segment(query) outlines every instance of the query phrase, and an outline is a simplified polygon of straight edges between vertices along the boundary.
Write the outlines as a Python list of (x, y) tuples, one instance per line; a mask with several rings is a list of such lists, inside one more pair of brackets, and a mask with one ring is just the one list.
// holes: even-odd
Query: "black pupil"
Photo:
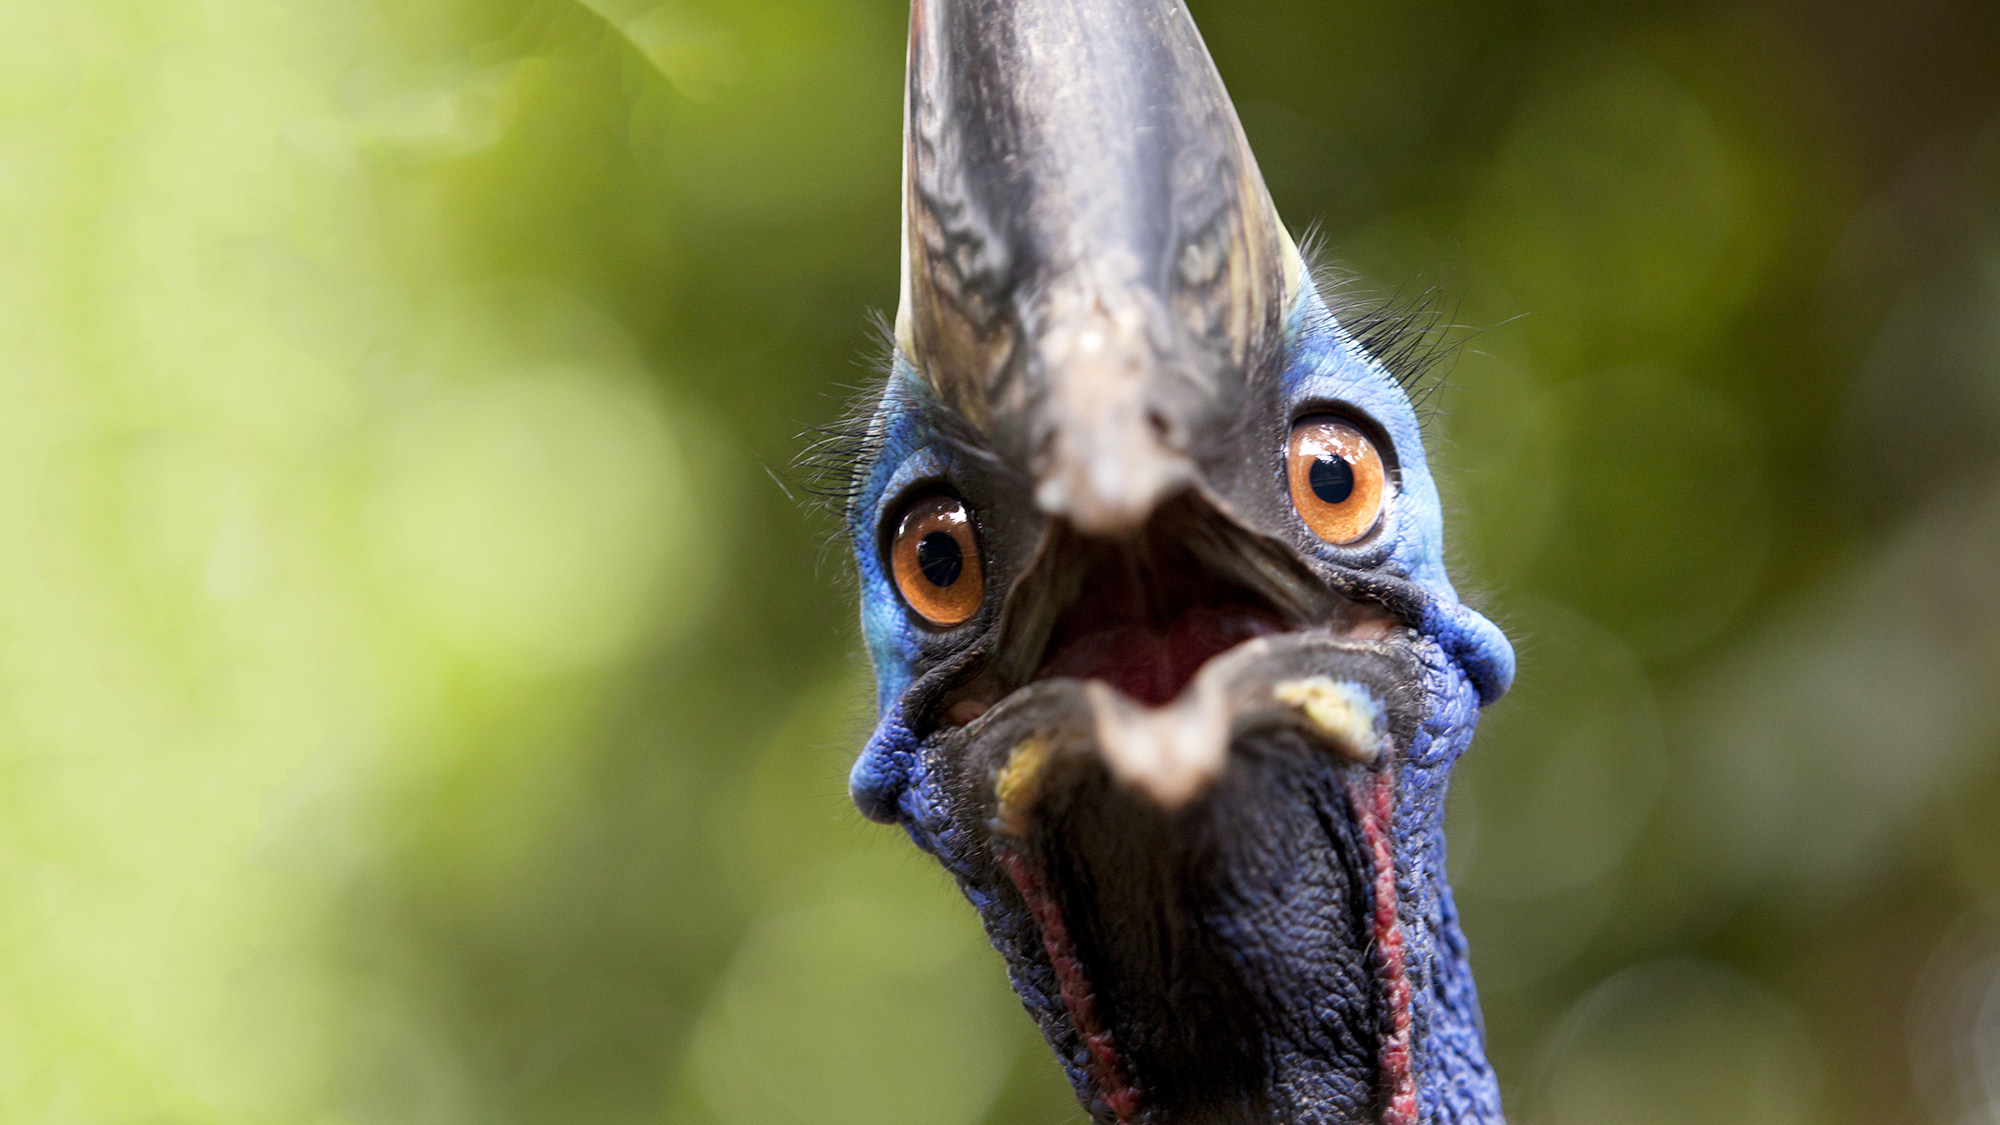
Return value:
[(1354, 488), (1354, 475), (1350, 463), (1336, 456), (1323, 455), (1315, 460), (1309, 471), (1309, 482), (1313, 492), (1318, 499), (1329, 504), (1339, 504), (1344, 502), (1352, 495)]
[(941, 588), (948, 588), (957, 582), (963, 571), (963, 553), (958, 541), (945, 531), (934, 531), (923, 538), (917, 545), (916, 556), (919, 569), (930, 583)]

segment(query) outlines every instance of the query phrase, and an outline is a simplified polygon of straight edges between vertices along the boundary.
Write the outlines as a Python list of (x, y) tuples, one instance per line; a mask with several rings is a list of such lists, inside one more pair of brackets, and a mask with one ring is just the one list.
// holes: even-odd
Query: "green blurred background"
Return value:
[[(867, 371), (866, 310), (894, 304), (902, 0), (8, 0), (0, 32), (0, 1120), (60, 1123), (582, 1123), (1020, 1125), (1081, 1121), (965, 908), (930, 861), (847, 806), (843, 774), (868, 722), (867, 683), (833, 529), (773, 481)], [(1454, 791), (1452, 861), (1512, 1116), (1527, 1123), (1989, 1123), (2000, 1119), (2000, 20), (1991, 0), (1481, 3), (1477, 0), (1195, 0), (1281, 208), (1377, 293), (1439, 286), (1463, 346), (1429, 420), (1463, 590), (1517, 638), (1520, 686), (1492, 712)]]

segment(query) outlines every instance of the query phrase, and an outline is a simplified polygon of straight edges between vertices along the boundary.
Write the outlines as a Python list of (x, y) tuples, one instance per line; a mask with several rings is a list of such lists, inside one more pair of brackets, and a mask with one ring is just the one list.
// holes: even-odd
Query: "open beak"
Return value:
[(1402, 622), (1386, 608), (1331, 591), (1282, 544), (1246, 529), (1195, 493), (1169, 500), (1136, 535), (1113, 541), (1082, 536), (1063, 522), (1053, 524), (1029, 570), (1013, 586), (985, 672), (948, 693), (940, 710), (958, 719), (950, 753), (966, 776), (996, 779), (986, 801), (992, 823), (1022, 835), (1053, 779), (1072, 769), (1101, 769), (1171, 813), (1206, 791), (1222, 773), (1232, 747), (1256, 736), (1288, 733), (1344, 761), (1368, 767), (1408, 737), (1421, 706), (1411, 693), (1419, 681)]

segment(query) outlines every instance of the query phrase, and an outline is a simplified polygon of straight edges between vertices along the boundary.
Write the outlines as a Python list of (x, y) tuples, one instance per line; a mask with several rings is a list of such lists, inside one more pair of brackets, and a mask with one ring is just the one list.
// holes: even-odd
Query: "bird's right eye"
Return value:
[(963, 503), (950, 495), (936, 494), (914, 500), (901, 517), (891, 549), (891, 570), (899, 591), (911, 609), (934, 627), (953, 627), (973, 617), (984, 597), (983, 573), (972, 521)]

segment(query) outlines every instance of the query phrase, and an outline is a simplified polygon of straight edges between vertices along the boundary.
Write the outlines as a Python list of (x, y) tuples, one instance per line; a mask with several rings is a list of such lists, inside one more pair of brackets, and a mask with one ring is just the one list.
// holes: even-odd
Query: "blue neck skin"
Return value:
[[(1389, 438), (1399, 463), (1399, 489), (1370, 565), (1413, 582), (1425, 596), (1415, 652), (1424, 671), (1428, 713), (1412, 743), (1398, 753), (1392, 833), (1401, 918), (1408, 950), (1414, 1061), (1422, 1121), (1441, 1123), (1501, 1123), (1497, 1081), (1485, 1058), (1483, 1029), (1463, 936), (1446, 879), (1443, 822), (1449, 769), (1470, 744), (1480, 707), (1504, 695), (1514, 673), (1514, 651), (1496, 625), (1460, 602), (1442, 566), (1442, 510), (1423, 453), (1421, 426), (1403, 386), (1356, 345), (1308, 281), (1288, 322), (1282, 386), (1287, 409), (1335, 402), (1370, 416)], [(881, 456), (864, 467), (849, 515), (862, 591), (862, 623), (878, 684), (881, 721), (852, 770), (849, 788), (859, 808), (873, 819), (902, 824), (914, 841), (952, 871), (1008, 962), (1017, 993), (1046, 1029), (1062, 1007), (1053, 981), (1017, 953), (1036, 947), (1034, 923), (974, 878), (973, 848), (948, 813), (932, 746), (914, 737), (903, 720), (902, 700), (912, 681), (917, 639), (875, 547), (882, 509), (906, 483), (954, 467), (955, 452), (926, 428), (922, 383), (900, 355), (874, 419)], [(1080, 1091), (1088, 1086), (1081, 1055), (1057, 1046)]]

